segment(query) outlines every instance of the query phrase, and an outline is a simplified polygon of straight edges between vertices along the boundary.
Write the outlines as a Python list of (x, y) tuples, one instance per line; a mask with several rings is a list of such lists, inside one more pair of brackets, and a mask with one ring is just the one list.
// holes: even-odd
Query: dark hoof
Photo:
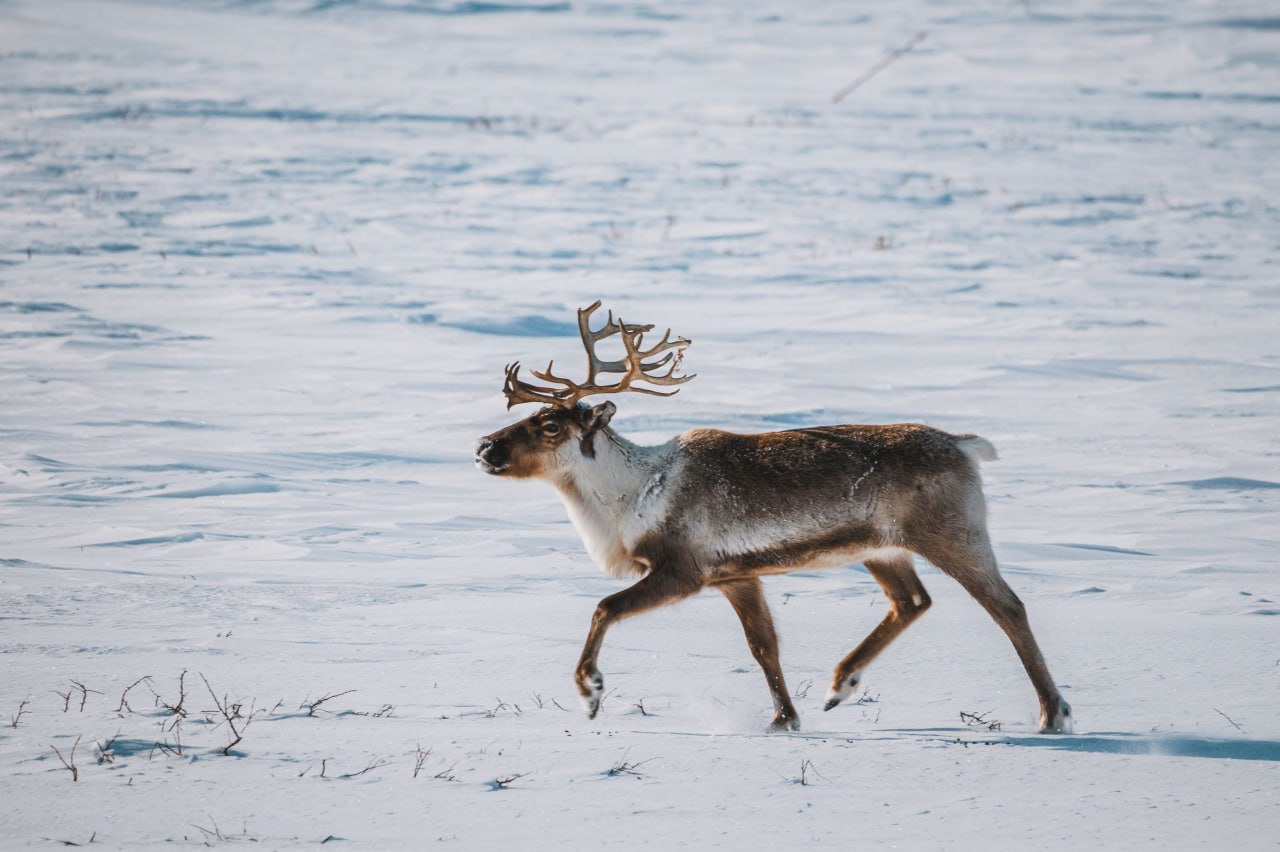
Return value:
[(800, 730), (800, 722), (797, 716), (789, 718), (775, 718), (770, 725), (769, 730), (772, 732), (794, 732)]

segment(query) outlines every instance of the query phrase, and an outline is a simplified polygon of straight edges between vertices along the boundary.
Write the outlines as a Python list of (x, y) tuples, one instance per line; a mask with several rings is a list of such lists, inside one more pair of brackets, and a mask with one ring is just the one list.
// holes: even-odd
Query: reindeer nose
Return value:
[(482, 470), (491, 474), (499, 474), (507, 470), (510, 465), (510, 460), (505, 457), (505, 453), (495, 441), (486, 437), (477, 441), (475, 453), (476, 465)]

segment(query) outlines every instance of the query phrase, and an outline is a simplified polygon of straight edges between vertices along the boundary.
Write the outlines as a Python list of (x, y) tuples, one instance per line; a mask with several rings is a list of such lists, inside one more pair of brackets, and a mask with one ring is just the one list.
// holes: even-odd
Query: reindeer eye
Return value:
[(560, 425), (553, 421), (543, 423), (542, 428), (545, 435), (552, 437), (556, 436), (561, 430)]

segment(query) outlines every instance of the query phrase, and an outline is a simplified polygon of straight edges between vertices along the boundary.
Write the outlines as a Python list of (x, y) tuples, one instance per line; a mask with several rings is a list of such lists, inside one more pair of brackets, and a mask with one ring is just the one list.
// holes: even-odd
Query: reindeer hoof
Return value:
[(581, 699), (589, 719), (594, 719), (599, 711), (603, 695), (603, 679), (601, 674), (597, 671), (587, 675), (579, 674), (577, 678)]
[(794, 732), (800, 730), (800, 722), (797, 716), (786, 717), (778, 716), (774, 718), (769, 727), (770, 732)]
[(837, 680), (829, 689), (824, 706), (824, 711), (831, 710), (853, 694), (860, 682), (861, 672), (859, 671)]
[(1040, 733), (1049, 734), (1071, 734), (1074, 730), (1074, 718), (1070, 705), (1063, 699), (1059, 698), (1059, 706), (1051, 721), (1046, 714), (1041, 721)]

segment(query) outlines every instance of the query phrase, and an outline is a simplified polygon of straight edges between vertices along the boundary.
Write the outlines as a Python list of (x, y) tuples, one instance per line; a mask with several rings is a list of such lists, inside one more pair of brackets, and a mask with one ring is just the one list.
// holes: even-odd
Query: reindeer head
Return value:
[[(636, 380), (661, 387), (679, 385), (695, 376), (675, 376), (690, 341), (680, 337), (671, 341), (669, 328), (657, 344), (645, 349), (642, 336), (654, 326), (625, 324), (620, 318), (615, 321), (611, 310), (603, 327), (592, 331), (589, 318), (602, 304), (598, 301), (578, 311), (579, 330), (588, 359), (588, 375), (583, 384), (553, 375), (551, 362), (545, 371), (531, 371), (536, 378), (560, 387), (537, 386), (519, 379), (519, 362), (507, 366), (504, 387), (509, 407), (526, 402), (544, 403), (544, 407), (533, 415), (478, 440), (476, 451), (476, 466), (490, 474), (517, 477), (549, 476), (580, 458), (594, 457), (594, 436), (607, 425), (617, 408), (609, 401), (591, 407), (580, 401), (590, 395), (630, 392), (659, 396), (673, 396), (679, 389), (666, 392), (632, 385)], [(596, 343), (617, 334), (624, 346), (624, 358), (603, 361), (595, 352)], [(597, 384), (600, 373), (622, 374), (614, 384)]]

